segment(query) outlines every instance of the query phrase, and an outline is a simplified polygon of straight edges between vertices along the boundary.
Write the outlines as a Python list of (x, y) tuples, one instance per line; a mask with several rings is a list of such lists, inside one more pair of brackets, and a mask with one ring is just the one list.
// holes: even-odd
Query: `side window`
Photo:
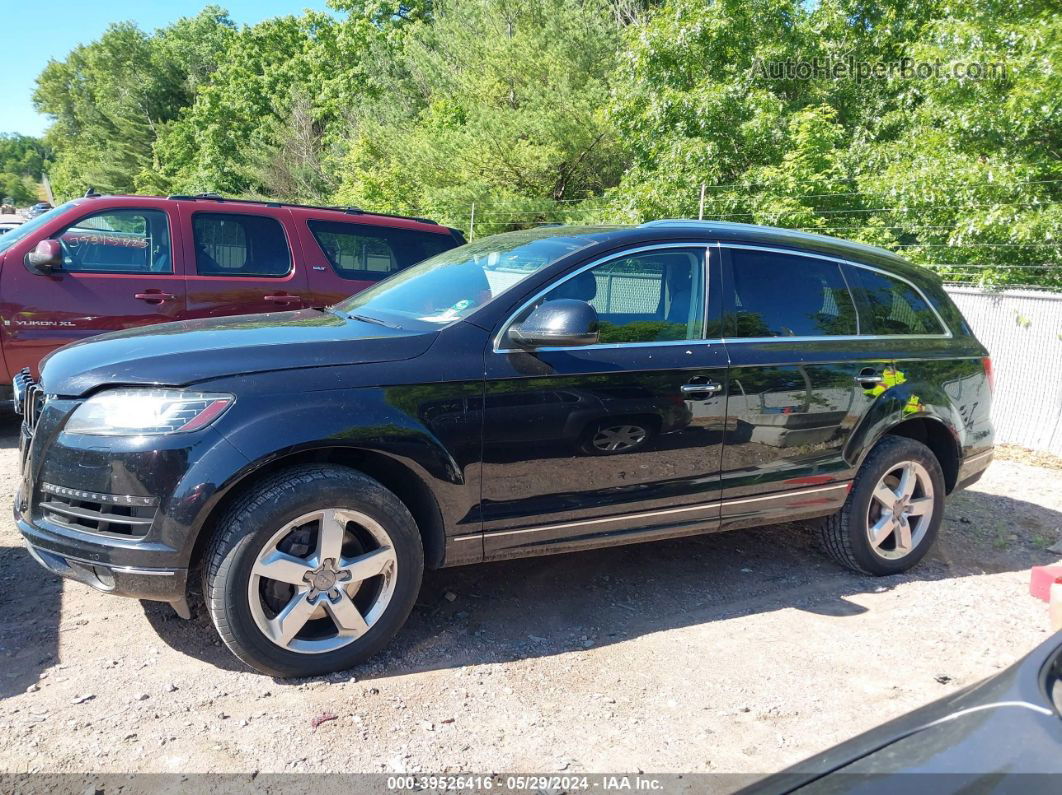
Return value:
[(857, 333), (856, 310), (839, 265), (830, 260), (758, 250), (731, 248), (730, 253), (733, 292), (731, 305), (728, 309), (727, 336), (733, 338), (806, 337), (853, 335)]
[(198, 274), (213, 276), (246, 276), (279, 277), (287, 275), (291, 269), (291, 257), (282, 226), (275, 218), (246, 214), (230, 214), (198, 213), (193, 216), (193, 233), (196, 255), (196, 269)]
[(100, 212), (80, 219), (57, 236), (63, 252), (63, 270), (71, 272), (132, 273), (138, 274), (151, 273), (168, 274), (173, 272), (169, 229), (166, 214), (157, 210), (124, 209)]
[(454, 247), (457, 243), (450, 236), (392, 228), (372, 227), (362, 224), (320, 221), (309, 221), (308, 226), (336, 274), (345, 279), (365, 281), (378, 281), (423, 260)]
[(545, 302), (563, 297), (588, 301), (598, 313), (601, 343), (677, 341), (703, 338), (704, 308), (704, 272), (705, 248), (680, 249), (669, 248), (623, 256), (611, 260), (562, 282), (544, 297)]
[(944, 330), (925, 298), (908, 283), (874, 270), (852, 266), (845, 266), (845, 274), (856, 298), (860, 304), (862, 333), (872, 335), (944, 334)]

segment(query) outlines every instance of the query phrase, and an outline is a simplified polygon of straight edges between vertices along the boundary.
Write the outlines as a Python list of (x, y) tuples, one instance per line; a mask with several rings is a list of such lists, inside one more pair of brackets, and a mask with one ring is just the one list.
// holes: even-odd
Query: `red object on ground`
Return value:
[(1045, 602), (1049, 601), (1051, 585), (1055, 583), (1062, 583), (1062, 564), (1052, 566), (1035, 566), (1031, 568), (1030, 594), (1035, 597)]

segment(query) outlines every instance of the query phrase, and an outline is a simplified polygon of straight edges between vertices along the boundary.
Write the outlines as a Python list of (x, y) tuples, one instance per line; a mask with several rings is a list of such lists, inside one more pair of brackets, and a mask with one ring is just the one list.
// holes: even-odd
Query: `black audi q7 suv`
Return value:
[(932, 275), (881, 249), (787, 230), (711, 222), (666, 221), (631, 228), (553, 227), (497, 235), (442, 253), (330, 308), (170, 324), (114, 333), (62, 349), (46, 359), (38, 383), (25, 374), (15, 380), (16, 403), (22, 412), (22, 476), (14, 514), (33, 556), (47, 569), (113, 593), (168, 602), (188, 617), (188, 590), (201, 580), (205, 603), (225, 644), (244, 662), (270, 675), (309, 675), (350, 667), (386, 645), (414, 605), (424, 569), (817, 518), (826, 551), (847, 567), (879, 576), (904, 571), (924, 557), (938, 533), (945, 495), (976, 480), (992, 460), (991, 367), (987, 354)]

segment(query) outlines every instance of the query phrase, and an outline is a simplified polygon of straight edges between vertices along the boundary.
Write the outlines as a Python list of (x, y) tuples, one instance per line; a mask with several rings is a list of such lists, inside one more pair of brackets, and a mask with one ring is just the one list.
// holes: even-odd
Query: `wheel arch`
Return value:
[(957, 483), (961, 457), (961, 447), (957, 434), (940, 418), (932, 416), (924, 416), (906, 419), (888, 428), (882, 436), (901, 436), (917, 441), (927, 446), (937, 459), (943, 473), (947, 493), (951, 494)]
[(856, 466), (857, 470), (869, 454), (882, 439), (888, 436), (898, 436), (908, 438), (921, 443), (928, 447), (940, 465), (944, 478), (947, 493), (951, 493), (955, 488), (961, 463), (961, 444), (959, 436), (955, 429), (940, 416), (930, 413), (924, 413), (914, 417), (903, 418), (879, 425), (872, 441), (862, 447)]
[(227, 483), (222, 495), (216, 500), (199, 526), (189, 561), (189, 570), (199, 568), (221, 517), (230, 506), (265, 476), (301, 464), (330, 464), (348, 467), (369, 476), (394, 493), (410, 512), (419, 530), (424, 548), (425, 567), (438, 568), (444, 564), (446, 543), (444, 522), (439, 504), (424, 478), (410, 465), (378, 450), (331, 444), (286, 451), (250, 465)]
[(963, 456), (964, 423), (961, 412), (952, 399), (942, 387), (923, 378), (914, 378), (891, 387), (879, 396), (850, 435), (844, 454), (845, 459), (857, 469), (877, 443), (887, 435), (903, 436), (924, 444), (933, 452), (941, 467), (944, 476), (947, 494), (955, 489)]

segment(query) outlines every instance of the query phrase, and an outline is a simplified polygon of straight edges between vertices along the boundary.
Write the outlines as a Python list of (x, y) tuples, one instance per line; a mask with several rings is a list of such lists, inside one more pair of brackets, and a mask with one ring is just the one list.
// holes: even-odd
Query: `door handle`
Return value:
[(708, 381), (702, 383), (689, 383), (681, 385), (680, 390), (684, 395), (709, 394), (714, 394), (720, 392), (723, 388), (721, 384)]
[(277, 303), (284, 303), (301, 302), (301, 298), (299, 296), (283, 294), (276, 295), (268, 295), (263, 297), (265, 301)]
[(142, 293), (135, 293), (133, 298), (151, 303), (160, 303), (175, 300), (176, 296), (173, 294), (163, 292), (156, 290), (149, 290)]

